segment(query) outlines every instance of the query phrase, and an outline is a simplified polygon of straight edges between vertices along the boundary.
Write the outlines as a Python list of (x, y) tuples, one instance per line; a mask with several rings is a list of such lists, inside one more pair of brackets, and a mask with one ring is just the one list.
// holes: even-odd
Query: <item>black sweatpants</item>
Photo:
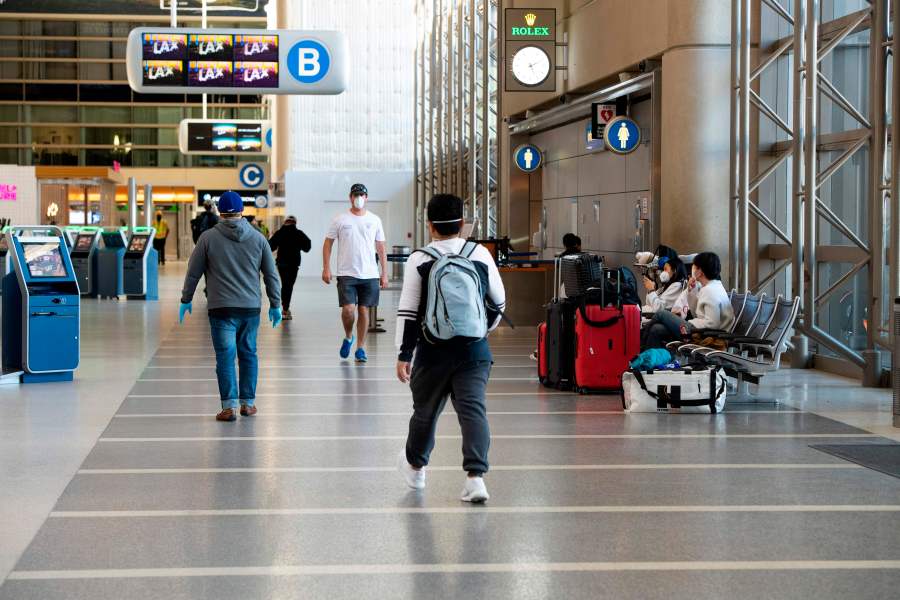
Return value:
[(281, 293), (282, 303), (284, 310), (290, 310), (291, 299), (294, 286), (298, 275), (299, 265), (295, 265), (278, 263), (277, 266), (281, 281)]
[(469, 473), (482, 474), (488, 471), (488, 453), (490, 445), (490, 432), (486, 412), (485, 392), (491, 368), (491, 361), (471, 361), (463, 362), (449, 360), (433, 364), (422, 364), (414, 362), (410, 384), (413, 397), (414, 413), (410, 420), (406, 451), (407, 461), (414, 467), (423, 467), (427, 465), (435, 443), (435, 433), (438, 419), (449, 397), (456, 411), (462, 434), (463, 469)]
[(158, 254), (158, 264), (165, 264), (166, 259), (165, 254), (166, 238), (153, 238), (153, 246), (156, 250)]

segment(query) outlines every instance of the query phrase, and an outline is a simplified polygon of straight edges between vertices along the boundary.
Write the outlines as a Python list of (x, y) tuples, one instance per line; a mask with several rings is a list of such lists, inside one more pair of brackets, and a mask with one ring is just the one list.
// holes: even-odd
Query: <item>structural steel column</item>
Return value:
[(477, 186), (478, 182), (477, 167), (477, 119), (478, 115), (477, 104), (477, 85), (476, 74), (477, 70), (476, 59), (476, 44), (477, 32), (476, 28), (477, 12), (476, 0), (469, 0), (469, 20), (468, 27), (469, 47), (468, 52), (469, 74), (469, 108), (468, 163), (468, 192), (472, 219), (477, 218), (478, 212)]
[(808, 282), (803, 289), (804, 327), (807, 333), (812, 332), (816, 326), (817, 265), (816, 258), (817, 231), (816, 226), (817, 216), (817, 176), (818, 98), (818, 26), (819, 0), (808, 0), (807, 8), (806, 47), (805, 115), (806, 129), (804, 140), (804, 188), (805, 192), (804, 261)]
[[(133, 231), (138, 224), (137, 193), (137, 183), (135, 177), (129, 177), (127, 184), (128, 200), (128, 227), (129, 231)], [(86, 219), (85, 223), (87, 224), (87, 216), (89, 213), (89, 201), (87, 193), (87, 189), (85, 186), (85, 211)]]
[(153, 227), (154, 219), (154, 207), (152, 191), (152, 184), (145, 184), (144, 189), (144, 199), (145, 227)]
[(870, 141), (869, 166), (869, 189), (868, 224), (871, 255), (869, 263), (869, 291), (867, 341), (866, 350), (863, 354), (866, 361), (862, 385), (873, 387), (879, 386), (881, 377), (881, 354), (875, 344), (880, 335), (880, 328), (884, 321), (882, 296), (884, 291), (883, 283), (884, 237), (883, 225), (884, 215), (885, 119), (885, 94), (886, 56), (884, 44), (887, 25), (887, 0), (874, 0), (872, 6), (870, 41), (870, 79), (869, 118), (872, 130)]
[(893, 0), (892, 49), (892, 130), (891, 156), (892, 160), (890, 198), (890, 236), (888, 244), (890, 251), (890, 280), (889, 297), (891, 301), (900, 295), (900, 151), (897, 146), (900, 142), (900, 93), (897, 88), (900, 84), (900, 2)]
[[(731, 53), (731, 86), (730, 123), (731, 137), (729, 203), (729, 275), (731, 287), (738, 288), (738, 254), (739, 220), (738, 210), (740, 197), (739, 186), (739, 165), (741, 149), (739, 134), (741, 92), (740, 83), (740, 48), (742, 34), (740, 17), (741, 13), (741, 0), (732, 0), (731, 27), (732, 36)], [(654, 130), (658, 125), (654, 123)]]
[(482, 237), (486, 239), (490, 234), (489, 220), (490, 216), (490, 135), (489, 112), (490, 96), (489, 92), (490, 74), (490, 46), (489, 42), (490, 30), (490, 0), (482, 0), (483, 11), (482, 18), (482, 87), (482, 143), (481, 147), (482, 155), (482, 188), (481, 227)]
[(738, 290), (749, 293), (749, 264), (750, 260), (749, 239), (749, 222), (750, 186), (749, 181), (750, 159), (750, 115), (751, 105), (750, 101), (751, 87), (750, 55), (751, 21), (750, 0), (742, 0), (740, 13), (741, 23), (743, 34), (740, 41), (740, 83), (741, 87), (740, 136), (741, 155), (740, 160), (739, 183), (740, 206), (739, 235), (739, 265)]
[[(792, 250), (791, 266), (792, 272), (792, 294), (801, 298), (801, 313), (805, 304), (804, 283), (804, 202), (803, 193), (805, 122), (803, 95), (804, 75), (806, 66), (805, 51), (806, 16), (805, 11), (806, 0), (794, 0), (794, 32), (792, 69), (793, 149), (792, 165), (791, 228)], [(805, 368), (809, 366), (810, 359), (808, 347), (808, 338), (801, 334), (803, 327), (798, 319), (795, 335), (791, 339), (792, 346), (792, 368)]]
[(456, 86), (456, 132), (457, 144), (455, 149), (456, 155), (456, 173), (455, 192), (460, 198), (465, 198), (464, 183), (464, 154), (466, 145), (464, 124), (465, 114), (464, 102), (465, 94), (465, 68), (466, 70), (464, 29), (465, 13), (465, 0), (456, 0), (458, 16), (456, 22), (457, 31), (456, 40), (457, 79)]

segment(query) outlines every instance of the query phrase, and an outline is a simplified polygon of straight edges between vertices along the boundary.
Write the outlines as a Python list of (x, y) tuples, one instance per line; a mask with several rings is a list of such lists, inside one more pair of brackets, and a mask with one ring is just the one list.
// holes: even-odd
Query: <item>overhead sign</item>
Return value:
[(262, 186), (265, 182), (265, 171), (260, 165), (253, 163), (247, 163), (239, 166), (239, 180), (242, 185), (249, 188), (257, 188)]
[(605, 130), (609, 121), (613, 119), (616, 115), (616, 105), (612, 104), (592, 103), (591, 123), (593, 134), (593, 138), (597, 140), (603, 140)]
[(514, 159), (517, 166), (521, 171), (528, 173), (534, 172), (541, 166), (543, 158), (541, 152), (536, 146), (529, 144), (523, 144), (516, 148), (514, 152)]
[(509, 92), (520, 91), (556, 91), (556, 9), (505, 9), (505, 59), (506, 65), (505, 90)]
[(259, 120), (241, 120), (187, 119), (181, 121), (178, 131), (179, 150), (184, 154), (268, 154), (272, 146), (266, 142), (271, 136), (271, 126), (269, 121)]
[(641, 131), (639, 125), (633, 120), (625, 116), (621, 116), (613, 119), (609, 122), (606, 128), (605, 140), (607, 148), (612, 151), (619, 154), (628, 154), (636, 150), (640, 143), (641, 139)]
[(159, 93), (282, 94), (341, 94), (347, 86), (349, 51), (344, 33), (334, 31), (269, 30), (249, 29), (209, 29), (142, 27), (131, 30), (129, 34), (126, 53), (126, 65), (129, 84), (134, 91), (144, 93)]

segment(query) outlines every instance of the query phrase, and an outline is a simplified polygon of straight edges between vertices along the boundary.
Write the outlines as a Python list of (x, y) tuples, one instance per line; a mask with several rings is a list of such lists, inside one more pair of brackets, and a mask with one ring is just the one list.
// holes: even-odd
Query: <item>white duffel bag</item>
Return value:
[(721, 412), (725, 405), (727, 386), (726, 376), (720, 366), (695, 368), (690, 367), (670, 370), (626, 371), (622, 377), (623, 393), (623, 404), (626, 412), (705, 412), (714, 413)]

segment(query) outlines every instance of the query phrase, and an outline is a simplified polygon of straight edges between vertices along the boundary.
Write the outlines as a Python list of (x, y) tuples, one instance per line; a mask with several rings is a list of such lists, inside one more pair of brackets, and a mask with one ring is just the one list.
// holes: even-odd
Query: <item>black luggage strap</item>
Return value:
[(581, 297), (578, 308), (584, 321), (593, 328), (604, 328), (612, 326), (620, 320), (624, 319), (624, 315), (621, 313), (611, 318), (600, 321), (593, 320), (588, 317), (586, 309), (587, 303), (584, 297)]

